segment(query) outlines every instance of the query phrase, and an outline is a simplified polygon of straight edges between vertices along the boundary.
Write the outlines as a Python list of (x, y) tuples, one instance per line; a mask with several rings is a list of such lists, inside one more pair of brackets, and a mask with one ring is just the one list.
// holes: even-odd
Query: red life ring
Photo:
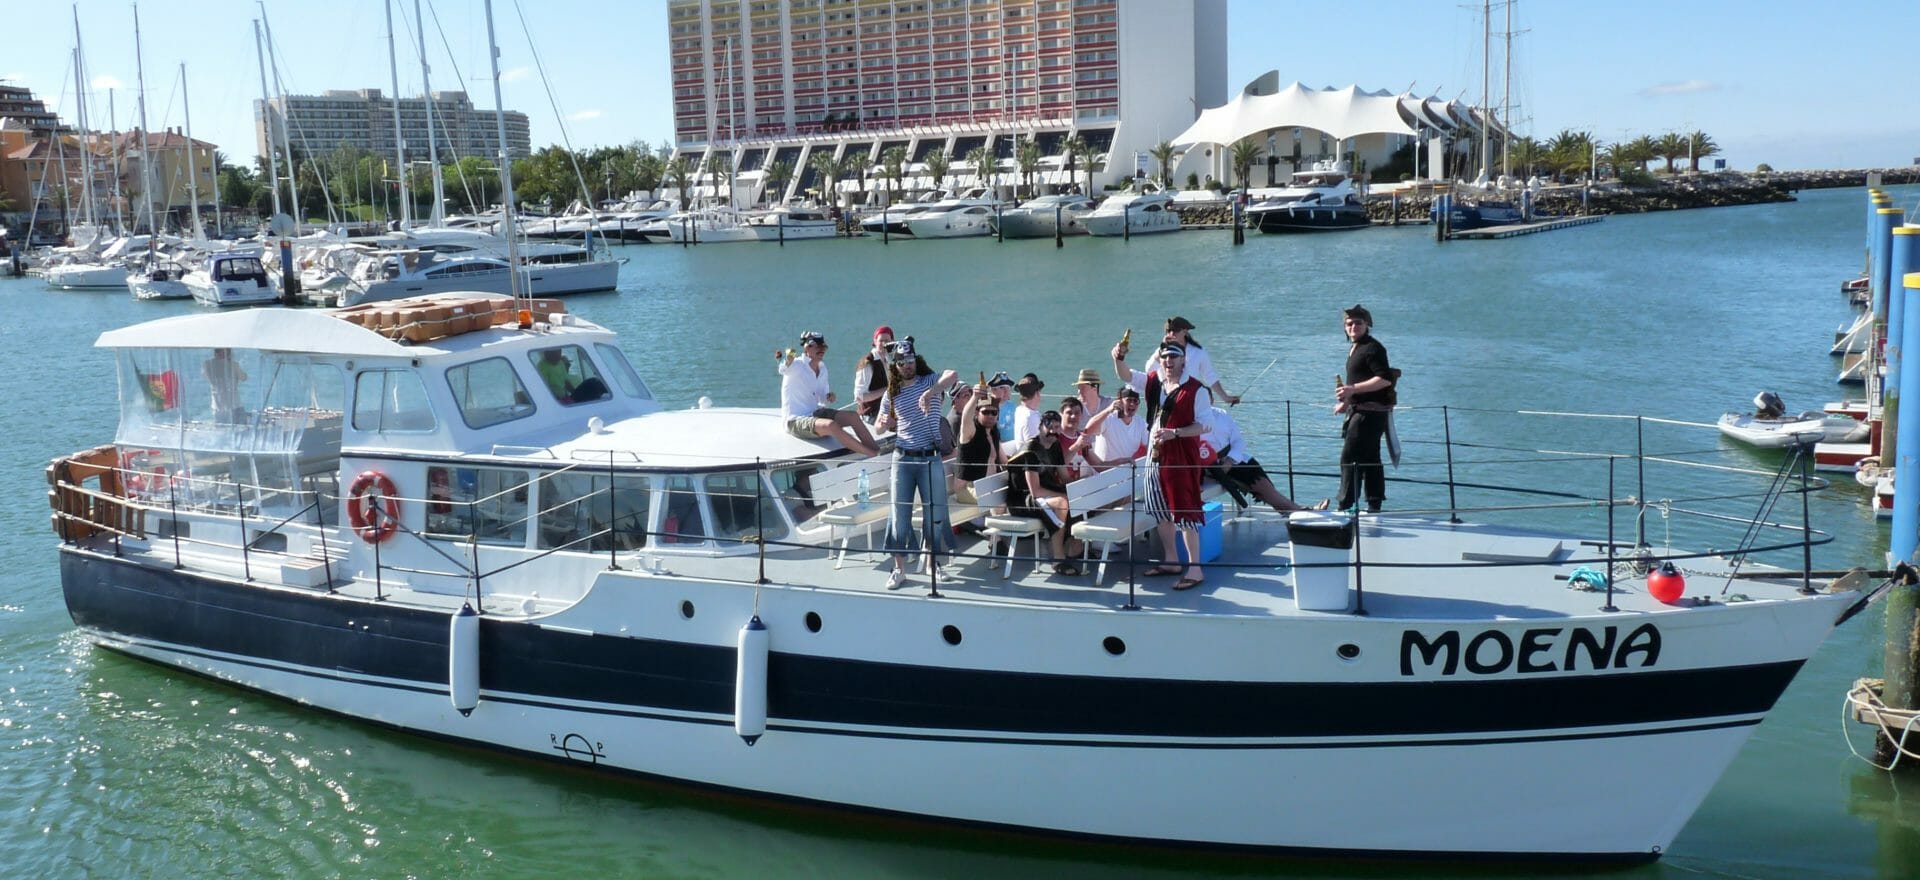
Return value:
[(400, 502), (395, 484), (388, 476), (378, 470), (367, 470), (359, 474), (351, 484), (347, 496), (347, 513), (350, 524), (367, 543), (377, 543), (385, 540), (397, 529), (400, 512)]

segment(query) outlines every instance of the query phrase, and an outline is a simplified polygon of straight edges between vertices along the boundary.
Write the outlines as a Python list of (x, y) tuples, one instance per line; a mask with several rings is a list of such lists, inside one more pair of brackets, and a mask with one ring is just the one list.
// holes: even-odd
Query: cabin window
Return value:
[(651, 505), (650, 478), (619, 474), (610, 482), (606, 473), (572, 472), (550, 475), (540, 482), (539, 548), (604, 552), (610, 550), (634, 550), (646, 547)]
[(355, 430), (365, 432), (390, 432), (433, 431), (437, 424), (423, 382), (412, 370), (363, 370), (356, 376), (353, 426)]
[(554, 398), (564, 405), (572, 405), (611, 398), (611, 392), (582, 347), (575, 345), (564, 345), (535, 350), (528, 355), (535, 370)]
[(765, 489), (759, 471), (737, 471), (707, 475), (704, 480), (713, 519), (713, 535), (723, 540), (750, 538), (762, 534), (767, 541), (779, 541), (787, 538), (787, 526), (779, 505), (780, 495)]
[(820, 513), (824, 506), (815, 503), (811, 485), (811, 478), (827, 469), (825, 465), (809, 463), (798, 466), (778, 469), (771, 472), (771, 478), (778, 498), (796, 524), (805, 524)]
[(498, 357), (450, 368), (446, 375), (455, 400), (468, 427), (479, 429), (530, 416), (536, 409), (520, 379), (506, 359)]
[(429, 536), (518, 546), (526, 543), (528, 508), (527, 474), (522, 471), (504, 469), (443, 467), (427, 468), (426, 532)]
[(706, 527), (702, 509), (697, 497), (692, 479), (686, 476), (672, 476), (665, 479), (659, 540), (660, 544), (698, 544), (707, 542), (711, 533)]
[(595, 347), (603, 362), (607, 364), (609, 371), (623, 392), (629, 396), (640, 399), (653, 399), (651, 391), (630, 364), (620, 349), (613, 345), (605, 343), (596, 343)]

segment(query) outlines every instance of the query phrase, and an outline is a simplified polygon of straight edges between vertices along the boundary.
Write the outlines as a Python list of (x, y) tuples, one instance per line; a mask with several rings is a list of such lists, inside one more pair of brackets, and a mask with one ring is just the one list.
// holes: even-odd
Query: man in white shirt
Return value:
[(1148, 435), (1146, 420), (1139, 415), (1140, 391), (1132, 386), (1123, 386), (1107, 407), (1094, 414), (1089, 420), (1076, 447), (1096, 471), (1125, 465), (1145, 453)]
[(834, 439), (844, 447), (864, 456), (877, 455), (878, 447), (866, 425), (853, 412), (840, 410), (831, 406), (838, 398), (831, 389), (824, 357), (828, 346), (823, 334), (807, 330), (801, 338), (804, 357), (796, 357), (794, 351), (776, 352), (777, 369), (782, 377), (781, 396), (786, 430), (794, 436), (803, 439)]
[[(1211, 427), (1202, 440), (1213, 448), (1217, 464), (1208, 472), (1228, 490), (1243, 507), (1246, 503), (1243, 493), (1248, 491), (1278, 512), (1284, 514), (1306, 509), (1278, 491), (1264, 470), (1254, 457), (1236, 423), (1226, 409), (1214, 408), (1211, 413)], [(1323, 500), (1314, 509), (1324, 509), (1328, 503)]]
[(1045, 383), (1033, 373), (1026, 373), (1013, 387), (1020, 400), (1013, 419), (1013, 435), (1005, 441), (1004, 448), (1010, 456), (1025, 448), (1027, 441), (1039, 433), (1041, 412), (1040, 395)]

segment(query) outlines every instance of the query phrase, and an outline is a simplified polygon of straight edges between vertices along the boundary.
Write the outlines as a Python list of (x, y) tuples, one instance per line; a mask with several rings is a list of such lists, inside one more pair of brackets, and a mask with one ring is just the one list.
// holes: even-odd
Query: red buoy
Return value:
[(1685, 592), (1685, 578), (1670, 561), (1662, 564), (1658, 570), (1649, 572), (1647, 578), (1648, 592), (1658, 601), (1668, 604), (1677, 604)]

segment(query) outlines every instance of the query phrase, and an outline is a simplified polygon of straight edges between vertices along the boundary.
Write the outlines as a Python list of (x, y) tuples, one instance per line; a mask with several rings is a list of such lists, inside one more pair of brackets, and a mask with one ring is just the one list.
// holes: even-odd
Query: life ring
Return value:
[(362, 539), (370, 544), (384, 541), (397, 529), (400, 512), (400, 504), (396, 486), (389, 476), (377, 470), (367, 470), (359, 474), (349, 487), (347, 498), (347, 513), (350, 525), (357, 531)]

